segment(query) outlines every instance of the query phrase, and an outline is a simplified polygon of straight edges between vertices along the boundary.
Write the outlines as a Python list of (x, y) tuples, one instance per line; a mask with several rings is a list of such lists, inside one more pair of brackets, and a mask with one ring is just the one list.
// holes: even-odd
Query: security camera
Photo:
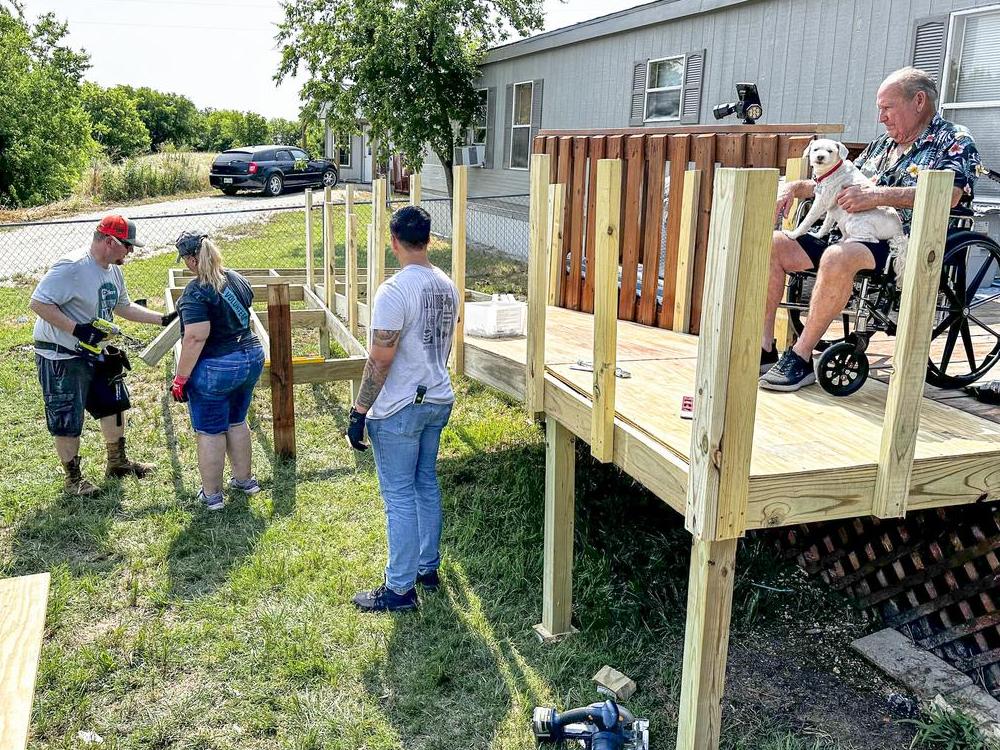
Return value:
[(752, 125), (763, 116), (763, 111), (756, 85), (752, 83), (736, 83), (738, 101), (716, 105), (712, 111), (716, 119), (722, 119), (735, 113), (746, 125)]

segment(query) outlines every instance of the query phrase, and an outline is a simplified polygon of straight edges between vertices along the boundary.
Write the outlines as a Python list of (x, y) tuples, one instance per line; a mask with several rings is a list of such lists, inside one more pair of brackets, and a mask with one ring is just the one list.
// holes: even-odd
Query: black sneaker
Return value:
[(764, 389), (779, 391), (795, 391), (814, 382), (816, 378), (812, 363), (804, 360), (795, 353), (792, 349), (788, 349), (781, 357), (779, 361), (759, 379), (759, 386)]
[(396, 593), (383, 584), (373, 590), (360, 592), (354, 596), (352, 601), (359, 610), (370, 612), (395, 611), (405, 611), (417, 609), (417, 600), (415, 587), (402, 595)]
[(421, 585), (424, 591), (429, 592), (436, 591), (440, 585), (438, 571), (434, 570), (424, 574), (418, 574), (416, 581)]
[(760, 365), (760, 374), (762, 375), (768, 372), (778, 361), (779, 357), (776, 345), (776, 340), (772, 340), (772, 350), (768, 351), (762, 348), (761, 350)]

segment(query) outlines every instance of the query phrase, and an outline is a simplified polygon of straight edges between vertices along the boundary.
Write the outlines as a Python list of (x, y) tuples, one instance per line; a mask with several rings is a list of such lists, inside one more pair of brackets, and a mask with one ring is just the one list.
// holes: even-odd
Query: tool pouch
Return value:
[(103, 357), (94, 363), (94, 376), (88, 393), (86, 407), (88, 412), (94, 417), (98, 419), (116, 414), (120, 414), (131, 407), (130, 396), (125, 380), (125, 373), (132, 368), (125, 352), (114, 346), (110, 345), (105, 348)]

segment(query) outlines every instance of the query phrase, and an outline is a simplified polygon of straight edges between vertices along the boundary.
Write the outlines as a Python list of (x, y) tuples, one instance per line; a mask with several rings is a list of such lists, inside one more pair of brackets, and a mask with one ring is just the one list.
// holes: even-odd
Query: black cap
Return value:
[(175, 243), (178, 253), (177, 261), (179, 261), (186, 256), (196, 256), (200, 249), (202, 241), (209, 236), (206, 234), (199, 234), (188, 231), (184, 231), (178, 238)]

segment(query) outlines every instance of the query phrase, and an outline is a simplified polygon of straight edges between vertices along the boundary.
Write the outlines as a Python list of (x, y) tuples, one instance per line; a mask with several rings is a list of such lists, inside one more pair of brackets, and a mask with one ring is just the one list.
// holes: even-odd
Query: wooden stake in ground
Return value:
[(465, 365), (464, 337), (466, 244), (466, 215), (468, 180), (468, 166), (454, 166), (453, 171), (453, 204), (452, 227), (452, 279), (458, 289), (459, 303), (456, 313), (456, 321), (452, 353), (452, 364), (454, 372), (457, 376), (464, 375)]
[(313, 192), (311, 188), (305, 189), (305, 237), (306, 285), (312, 290), (314, 283), (312, 233), (312, 222)]
[(275, 455), (287, 458), (294, 458), (296, 454), (295, 439), (295, 424), (291, 345), (291, 318), (289, 298), (289, 289), (287, 283), (268, 286), (268, 325), (270, 341), (270, 371), (273, 429), (273, 444)]

